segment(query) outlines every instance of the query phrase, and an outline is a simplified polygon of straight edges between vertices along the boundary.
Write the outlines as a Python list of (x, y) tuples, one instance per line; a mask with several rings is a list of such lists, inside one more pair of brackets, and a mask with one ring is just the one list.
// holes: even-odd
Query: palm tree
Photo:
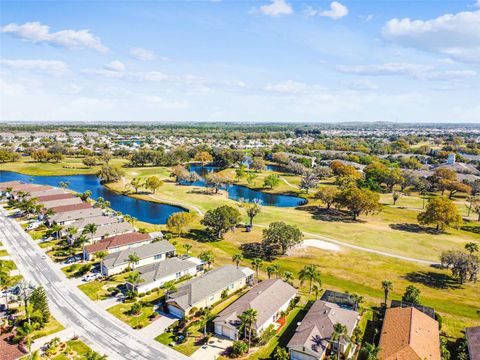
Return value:
[(479, 251), (479, 247), (478, 244), (474, 243), (475, 242), (470, 242), (465, 245), (465, 249), (471, 254), (472, 254)]
[(268, 265), (265, 270), (266, 270), (268, 278), (269, 279), (270, 279), (272, 275), (276, 272), (276, 269), (273, 264), (272, 265)]
[(374, 344), (371, 344), (367, 342), (363, 345), (361, 350), (360, 352), (364, 355), (364, 359), (369, 360), (377, 360), (378, 358), (378, 354), (380, 350), (380, 348)]
[(130, 273), (129, 274), (126, 278), (126, 281), (131, 284), (132, 284), (133, 288), (135, 289), (136, 286), (140, 283), (144, 281), (140, 276), (139, 272), (138, 271), (134, 271)]
[(206, 331), (208, 322), (214, 318), (216, 316), (211, 313), (213, 312), (207, 308), (206, 307), (203, 311), (202, 319), (201, 320), (201, 327), (203, 327), (203, 334), (205, 338), (207, 334), (207, 332)]
[(248, 327), (249, 332), (248, 339), (248, 352), (250, 351), (251, 341), (252, 328), (257, 319), (257, 312), (255, 309), (249, 308), (242, 313), (241, 318), (240, 318), (243, 324), (244, 328)]
[(254, 258), (251, 263), (255, 268), (256, 272), (256, 276), (258, 280), (259, 274), (259, 270), (261, 267), (263, 263), (263, 260), (260, 258)]
[(92, 194), (93, 193), (89, 190), (86, 190), (86, 191), (79, 195), (79, 196), (82, 200), (86, 202)]
[(192, 245), (187, 243), (186, 243), (182, 245), (184, 246), (182, 247), (186, 250), (186, 254), (188, 255), (190, 250), (192, 247)]
[(57, 239), (59, 239), (61, 238), (60, 233), (63, 228), (62, 226), (58, 224), (54, 224), (51, 229), (51, 231), (55, 234)]
[(354, 310), (357, 311), (358, 311), (359, 305), (364, 302), (364, 298), (361, 296), (357, 294), (353, 293), (354, 294), (350, 294), (350, 297), (354, 303)]
[(140, 257), (135, 253), (128, 255), (128, 262), (131, 270), (133, 270), (135, 265), (136, 264), (140, 261)]
[(308, 264), (310, 265), (305, 265), (303, 269), (299, 272), (299, 279), (302, 285), (305, 280), (309, 280), (309, 293), (311, 293), (312, 289), (312, 285), (314, 281), (320, 285), (321, 285), (321, 275), (319, 271), (317, 270), (317, 266), (313, 264)]
[(101, 355), (98, 353), (92, 350), (90, 350), (83, 356), (85, 356), (85, 360), (106, 360), (107, 358), (107, 356), (105, 355)]
[(97, 229), (98, 228), (96, 224), (92, 223), (85, 225), (84, 229), (83, 229), (82, 233), (87, 234), (87, 233), (90, 234), (90, 239), (91, 241), (93, 239), (93, 235), (96, 233)]
[(61, 188), (65, 190), (70, 185), (70, 181), (62, 181), (57, 184), (61, 187)]
[(278, 278), (280, 273), (280, 265), (278, 264), (272, 264), (273, 270), (274, 268), (274, 273), (272, 273), (276, 275), (276, 278)]
[(73, 244), (72, 238), (78, 233), (78, 228), (74, 227), (70, 227), (66, 229), (68, 236), (68, 240), (69, 244)]
[(331, 336), (331, 340), (332, 342), (336, 341), (337, 349), (337, 359), (340, 360), (341, 349), (340, 348), (340, 343), (342, 339), (346, 340), (348, 336), (347, 327), (344, 325), (339, 323), (335, 323), (333, 328), (334, 330)]
[(312, 287), (312, 289), (315, 295), (315, 300), (317, 300), (318, 299), (318, 295), (320, 290), (320, 287), (318, 285), (314, 284)]
[(283, 278), (285, 282), (289, 283), (291, 285), (293, 281), (294, 277), (294, 274), (290, 271), (285, 271), (283, 274)]
[(382, 287), (384, 291), (384, 299), (385, 307), (388, 307), (387, 304), (389, 293), (392, 289), (393, 291), (393, 284), (392, 282), (388, 280), (384, 280), (383, 282), (382, 280)]
[(239, 266), (240, 263), (243, 259), (243, 255), (241, 254), (234, 254), (232, 257), (232, 261), (236, 263), (237, 268), (238, 270)]

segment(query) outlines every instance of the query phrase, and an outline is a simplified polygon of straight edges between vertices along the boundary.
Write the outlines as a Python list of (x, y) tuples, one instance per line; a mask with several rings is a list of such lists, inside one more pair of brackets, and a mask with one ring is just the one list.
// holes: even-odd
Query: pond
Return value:
[(185, 209), (177, 206), (157, 203), (136, 199), (123, 195), (118, 194), (101, 185), (99, 181), (95, 175), (48, 176), (30, 176), (14, 172), (0, 171), (0, 182), (16, 180), (21, 181), (54, 186), (58, 186), (58, 182), (69, 182), (68, 188), (74, 191), (81, 193), (87, 190), (91, 190), (93, 199), (97, 199), (101, 197), (110, 202), (112, 209), (134, 217), (141, 221), (156, 224), (165, 224), (170, 215), (177, 212), (186, 211)]
[[(289, 207), (293, 207), (302, 205), (306, 203), (305, 199), (301, 197), (277, 194), (271, 194), (256, 190), (251, 189), (247, 187), (233, 184), (225, 188), (228, 193), (229, 198), (238, 201), (243, 199), (243, 200), (251, 202), (255, 200), (266, 206)], [(196, 172), (202, 179), (202, 180), (192, 183), (191, 186), (206, 186), (204, 179), (209, 172), (218, 171), (221, 169), (210, 165), (190, 165), (189, 167), (190, 171)]]

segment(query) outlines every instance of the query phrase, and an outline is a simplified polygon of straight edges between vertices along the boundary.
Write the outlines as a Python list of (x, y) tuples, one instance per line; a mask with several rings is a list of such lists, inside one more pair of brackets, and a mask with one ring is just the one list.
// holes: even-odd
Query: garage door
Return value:
[(184, 313), (183, 310), (179, 309), (176, 307), (169, 304), (168, 307), (169, 313), (174, 316), (179, 318), (183, 318), (184, 317)]
[(236, 340), (236, 333), (235, 331), (231, 329), (218, 324), (215, 324), (215, 332), (217, 335), (226, 337), (232, 340)]

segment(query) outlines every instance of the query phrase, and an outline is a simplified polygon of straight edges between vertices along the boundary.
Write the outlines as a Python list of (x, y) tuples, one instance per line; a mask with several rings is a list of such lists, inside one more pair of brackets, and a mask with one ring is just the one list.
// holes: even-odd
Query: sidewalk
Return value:
[(40, 338), (35, 340), (32, 344), (32, 352), (42, 347), (47, 343), (53, 339), (55, 338), (59, 338), (62, 342), (67, 341), (71, 339), (75, 336), (75, 332), (73, 328), (67, 328), (65, 329), (60, 331)]
[(138, 330), (138, 333), (148, 338), (153, 339), (166, 331), (164, 330), (179, 319), (170, 315), (160, 312), (161, 317), (142, 329)]

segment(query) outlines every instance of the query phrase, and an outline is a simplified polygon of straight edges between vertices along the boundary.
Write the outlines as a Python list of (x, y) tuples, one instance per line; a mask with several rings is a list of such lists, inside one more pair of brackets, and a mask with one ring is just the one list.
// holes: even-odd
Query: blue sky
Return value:
[(349, 121), (453, 122), (480, 122), (480, 1), (307, 1), (272, 0), (260, 1), (61, 1), (0, 1), (0, 121), (18, 120), (43, 121), (193, 121), (328, 122)]

